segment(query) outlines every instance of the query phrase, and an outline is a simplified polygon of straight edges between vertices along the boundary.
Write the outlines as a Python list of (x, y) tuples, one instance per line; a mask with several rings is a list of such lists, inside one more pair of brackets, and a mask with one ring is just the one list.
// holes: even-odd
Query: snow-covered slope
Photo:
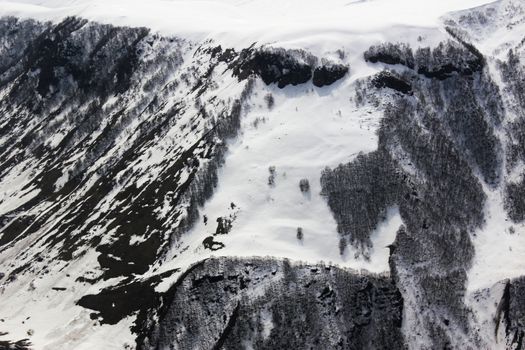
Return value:
[(328, 3), (311, 0), (290, 0), (277, 4), (270, 0), (152, 0), (148, 1), (134, 0), (51, 0), (47, 1), (31, 0), (2, 0), (2, 14), (58, 21), (65, 16), (79, 16), (90, 20), (117, 25), (145, 26), (168, 35), (175, 35), (199, 41), (211, 38), (228, 47), (244, 48), (255, 42), (261, 44), (276, 43), (280, 46), (296, 46), (304, 49), (324, 51), (348, 45), (350, 40), (356, 45), (362, 36), (379, 39), (384, 38), (395, 41), (402, 37), (391, 29), (398, 27), (437, 28), (441, 26), (440, 17), (448, 12), (465, 9), (491, 2), (487, 0), (445, 0), (441, 1), (387, 0), (362, 1), (348, 0), (333, 0)]
[[(160, 348), (170, 342), (175, 348), (242, 348), (303, 347), (310, 342), (322, 347), (467, 348), (523, 348), (523, 309), (520, 303), (525, 256), (524, 95), (523, 6), (519, 0), (481, 1), (288, 1), (278, 4), (269, 0), (163, 1), (26, 0), (0, 2), (0, 168), (0, 294), (0, 340), (29, 338), (35, 349)], [(305, 319), (310, 331), (324, 334), (302, 342), (273, 326)], [(295, 303), (317, 303), (328, 308), (294, 314), (292, 308), (277, 312), (293, 293), (300, 295)], [(213, 307), (198, 296), (222, 289)], [(307, 272), (327, 269), (314, 288)], [(189, 303), (182, 317), (190, 321), (181, 322), (174, 311)], [(253, 333), (235, 321), (264, 329)], [(334, 323), (332, 331), (318, 326), (318, 322)], [(222, 308), (226, 315), (202, 319)], [(198, 329), (203, 321), (209, 324), (205, 334)], [(381, 318), (386, 309), (391, 316), (386, 323)]]

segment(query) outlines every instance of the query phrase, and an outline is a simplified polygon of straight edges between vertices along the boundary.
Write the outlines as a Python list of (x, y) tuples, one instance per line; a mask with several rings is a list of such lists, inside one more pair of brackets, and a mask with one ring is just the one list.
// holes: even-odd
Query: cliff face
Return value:
[[(43, 348), (236, 349), (332, 348), (348, 349), (523, 348), (522, 268), (525, 209), (523, 167), (525, 160), (525, 74), (523, 41), (511, 41), (496, 49), (474, 33), (488, 27), (513, 34), (522, 23), (507, 8), (524, 9), (510, 1), (451, 15), (431, 38), (407, 38), (407, 43), (371, 42), (363, 51), (314, 53), (308, 50), (256, 44), (234, 49), (209, 39), (202, 42), (159, 34), (145, 28), (120, 27), (69, 17), (58, 23), (4, 17), (0, 19), (0, 291), (5, 302), (0, 305), (0, 347)], [(516, 27), (499, 23), (510, 17)]]
[(261, 349), (302, 348), (315, 347), (341, 349), (378, 348), (405, 348), (401, 329), (403, 302), (402, 296), (388, 277), (373, 275), (361, 275), (325, 265), (290, 265), (289, 261), (278, 261), (267, 259), (232, 259), (209, 259), (194, 266), (167, 292), (166, 297), (171, 302), (157, 312), (158, 321), (152, 322), (152, 331), (147, 336), (143, 348), (207, 348), (211, 349), (252, 347)]

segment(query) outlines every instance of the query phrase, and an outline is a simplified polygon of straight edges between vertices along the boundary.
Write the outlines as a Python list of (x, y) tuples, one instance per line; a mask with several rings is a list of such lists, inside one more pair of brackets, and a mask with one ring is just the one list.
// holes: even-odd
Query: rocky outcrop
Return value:
[(261, 78), (267, 85), (275, 83), (280, 89), (290, 85), (294, 86), (306, 83), (312, 79), (313, 84), (318, 87), (330, 85), (344, 77), (347, 73), (349, 69), (346, 65), (327, 63), (317, 66), (318, 59), (314, 56), (304, 51), (298, 50), (289, 50), (274, 48), (264, 48), (256, 49), (250, 48), (242, 50), (230, 66), (237, 77), (242, 80), (250, 76), (256, 76)]
[(288, 85), (298, 85), (308, 82), (312, 77), (312, 67), (315, 62), (315, 58), (303, 51), (289, 51), (282, 49), (246, 49), (241, 51), (238, 58), (232, 66), (234, 74), (240, 79), (245, 79), (251, 75), (255, 75), (261, 78), (267, 85), (276, 83), (279, 88), (283, 88)]
[(405, 345), (401, 331), (403, 299), (389, 277), (360, 274), (330, 266), (293, 264), (285, 260), (220, 258), (208, 260), (190, 269), (167, 293), (163, 300), (163, 307), (158, 315), (158, 322), (151, 318), (150, 331), (139, 349), (161, 349), (167, 347), (175, 349), (201, 348), (214, 349), (230, 349), (242, 347), (257, 349), (305, 349), (309, 348), (338, 349), (404, 349)]
[(462, 41), (458, 43), (452, 41), (444, 42), (433, 48), (418, 48), (414, 54), (412, 49), (405, 44), (398, 44), (386, 43), (381, 45), (373, 46), (364, 53), (365, 60), (372, 63), (384, 63), (390, 65), (403, 65), (430, 79), (444, 80), (451, 77), (455, 74), (466, 76), (470, 76), (475, 72), (481, 71), (485, 65), (484, 57), (473, 46)]
[(327, 86), (332, 84), (341, 79), (348, 73), (349, 69), (347, 66), (336, 64), (325, 64), (314, 69), (312, 82), (315, 86), (320, 87)]
[[(30, 350), (32, 345), (30, 341), (27, 339), (23, 339), (16, 341), (0, 340), (0, 350), (13, 350), (11, 349), (18, 350)], [(4, 333), (0, 332), (0, 336), (4, 336)]]
[(412, 94), (412, 88), (410, 84), (394, 74), (386, 71), (383, 71), (376, 75), (372, 80), (372, 84), (377, 88), (388, 88), (399, 92), (403, 94), (408, 94), (408, 95)]
[(412, 50), (409, 46), (405, 44), (401, 44), (385, 43), (386, 44), (372, 46), (364, 53), (364, 57), (365, 61), (373, 63), (384, 63), (390, 65), (394, 65), (399, 64), (407, 67), (413, 69), (415, 65), (414, 57)]
[(506, 337), (506, 348), (520, 350), (525, 349), (525, 277), (522, 277), (507, 281), (501, 300), (499, 302), (495, 319), (495, 333), (497, 337), (501, 326), (502, 332)]

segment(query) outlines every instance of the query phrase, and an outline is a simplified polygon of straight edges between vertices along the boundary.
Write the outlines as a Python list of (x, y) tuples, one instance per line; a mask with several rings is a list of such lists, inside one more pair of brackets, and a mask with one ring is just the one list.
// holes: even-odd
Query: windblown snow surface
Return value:
[[(348, 244), (341, 250), (337, 220), (322, 189), (321, 176), (326, 168), (335, 169), (377, 149), (384, 107), (396, 92), (383, 90), (380, 100), (372, 98), (361, 101), (356, 94), (367, 79), (388, 68), (402, 76), (405, 66), (365, 61), (363, 54), (372, 46), (388, 42), (408, 44), (414, 52), (419, 48), (437, 46), (441, 41), (454, 40), (445, 28), (449, 26), (461, 32), (485, 57), (487, 74), (503, 92), (504, 125), (520, 117), (523, 110), (508, 107), (519, 103), (504, 94), (506, 84), (498, 68), (510, 48), (520, 48), (524, 60), (525, 8), (520, 1), (454, 0), (359, 0), (307, 1), (239, 0), (180, 1), (158, 0), (48, 0), (0, 1), (0, 15), (56, 24), (71, 16), (113, 26), (149, 28), (154, 35), (177, 38), (182, 55), (178, 71), (165, 79), (166, 85), (181, 78), (184, 69), (196, 71), (202, 68), (195, 60), (199, 47), (221, 46), (239, 51), (249, 46), (303, 51), (315, 56), (319, 63), (328, 62), (349, 67), (348, 73), (330, 85), (319, 87), (309, 82), (281, 88), (257, 78), (250, 82), (250, 93), (242, 108), (238, 132), (217, 142), (225, 144), (226, 153), (217, 171), (217, 182), (212, 195), (199, 206), (199, 218), (177, 240), (170, 243), (162, 258), (151, 263), (145, 272), (133, 272), (128, 275), (140, 281), (163, 275), (154, 290), (165, 293), (190, 266), (208, 257), (269, 257), (306, 263), (335, 265), (356, 274), (389, 276), (391, 272), (391, 249), (403, 220), (398, 203), (394, 201), (387, 206), (386, 213), (370, 234), (370, 247), (363, 251), (359, 245)], [(56, 211), (40, 230), (0, 250), (0, 277), (4, 278), (0, 291), (0, 332), (8, 332), (3, 337), (12, 340), (28, 338), (35, 349), (114, 349), (135, 348), (136, 335), (130, 330), (137, 316), (135, 312), (112, 325), (91, 318), (92, 311), (77, 304), (78, 299), (127, 280), (126, 274), (97, 279), (102, 273), (97, 260), (99, 253), (93, 249), (66, 263), (50, 263), (36, 270), (21, 273), (7, 283), (7, 273), (33, 261), (29, 252), (39, 252), (45, 259), (59, 253), (34, 244), (36, 237), (48, 237), (57, 223), (68, 220), (65, 209), (75, 198), (57, 198), (63, 205), (57, 207), (44, 202), (30, 212), (15, 211), (38, 197), (39, 188), (29, 186), (36, 171), (30, 159), (24, 159), (0, 179), (0, 214), (14, 217)], [(507, 280), (525, 275), (525, 224), (511, 221), (505, 207), (505, 188), (503, 184), (491, 185), (479, 180), (487, 197), (483, 208), (484, 222), (469, 233), (474, 252), (467, 270), (466, 287), (462, 300), (472, 312), (464, 320), (470, 324), (477, 339), (468, 339), (459, 325), (448, 333), (450, 348), (511, 348), (516, 342), (506, 341), (503, 326), (498, 329)], [(190, 127), (200, 107), (192, 105), (194, 100), (200, 100), (214, 118), (219, 118), (221, 109), (228, 110), (245, 88), (223, 62), (211, 77), (215, 89), (198, 96), (188, 85), (167, 100), (162, 110), (166, 112), (182, 103), (189, 106), (175, 126), (157, 139), (129, 168), (138, 174), (134, 181), (138, 188), (162, 174), (161, 163), (168, 161), (179, 144), (194, 144), (205, 131), (205, 122)], [(419, 292), (408, 284), (401, 289), (405, 303), (402, 328), (408, 349), (432, 348), (431, 338), (440, 336), (429, 331), (419, 315), (427, 305), (419, 305)], [(134, 139), (143, 115), (126, 126), (124, 132), (116, 138), (112, 150), (91, 164), (86, 176), (85, 190), (99, 178), (95, 171), (112, 157), (122, 157), (126, 148)], [(124, 199), (115, 199), (129, 184), (122, 180), (93, 211), (85, 222), (102, 222), (107, 208)], [(181, 219), (174, 219), (172, 204), (167, 200), (155, 213), (170, 222), (169, 230), (175, 230)], [(504, 171), (509, 183), (522, 181), (523, 162)], [(68, 132), (58, 129), (44, 141), (52, 148), (59, 144)], [(103, 236), (100, 245), (117, 229), (100, 224), (89, 232)], [(103, 106), (114, 114), (122, 104), (120, 97), (111, 97)], [(495, 133), (503, 145), (501, 158), (506, 158), (505, 127), (497, 127)], [(227, 234), (215, 235), (219, 217), (230, 225)], [(69, 181), (66, 169), (53, 186), (58, 189)], [(210, 251), (202, 242), (212, 236), (219, 249)], [(272, 326), (271, 315), (264, 313), (265, 333), (270, 334)], [(91, 276), (96, 282), (89, 284), (76, 282), (77, 276)], [(299, 184), (302, 179), (308, 180), (310, 190), (301, 192)], [(402, 167), (409, 173), (412, 166), (408, 160)], [(60, 116), (66, 121), (68, 111), (62, 111)], [(81, 155), (72, 154), (71, 164)], [(179, 177), (191, 176), (185, 169)], [(7, 96), (9, 90), (2, 88), (0, 93)], [(6, 136), (0, 141), (3, 146), (9, 140)], [(148, 60), (147, 52), (139, 60)], [(134, 101), (131, 94), (125, 101)], [(144, 238), (137, 236), (135, 244)]]

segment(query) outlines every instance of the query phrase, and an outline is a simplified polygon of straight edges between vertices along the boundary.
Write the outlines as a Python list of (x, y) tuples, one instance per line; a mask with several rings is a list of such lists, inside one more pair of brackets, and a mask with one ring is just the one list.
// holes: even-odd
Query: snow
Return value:
[(523, 1), (509, 0), (501, 0), (476, 8), (473, 16), (471, 11), (460, 11), (456, 13), (448, 15), (445, 18), (454, 22), (462, 29), (468, 31), (471, 40), (475, 41), (477, 48), (485, 54), (495, 58), (504, 59), (509, 49), (517, 46), (523, 39), (523, 34), (525, 31), (525, 5)]
[[(320, 176), (323, 169), (351, 161), (360, 152), (371, 152), (378, 146), (375, 131), (381, 115), (380, 111), (357, 109), (346, 93), (351, 89), (350, 78), (333, 87), (318, 89), (309, 84), (280, 90), (274, 86), (266, 87), (261, 81), (254, 87), (258, 94), (241, 125), (242, 135), (230, 143), (224, 167), (219, 171), (219, 183), (214, 195), (200, 212), (209, 219), (206, 225), (202, 219), (186, 236), (191, 237), (192, 249), (188, 253), (203, 252), (202, 239), (215, 233), (217, 217), (234, 217), (231, 233), (216, 236), (215, 240), (227, 245), (214, 255), (247, 256), (273, 256), (311, 262), (329, 261), (357, 269), (366, 268), (371, 271), (380, 272), (388, 270), (388, 244), (392, 243), (400, 223), (399, 216), (393, 210), (388, 225), (381, 226), (373, 237), (379, 243), (370, 262), (354, 258), (355, 253), (351, 247), (341, 258), (338, 247), (339, 236), (336, 230), (336, 224), (325, 198), (321, 197)], [(304, 178), (309, 180), (311, 190), (306, 195), (299, 190), (299, 181)], [(269, 110), (264, 100), (265, 94), (272, 94), (276, 105)], [(269, 167), (275, 167), (275, 186), (268, 185)], [(301, 242), (295, 237), (299, 226), (303, 229), (304, 238)]]
[[(521, 223), (513, 223), (507, 216), (503, 206), (503, 197), (502, 188), (492, 189), (485, 186), (484, 191), (487, 196), (485, 211), (485, 225), (471, 238), (475, 249), (474, 261), (468, 275), (467, 289), (471, 293), (491, 287), (500, 281), (510, 278), (515, 278), (523, 275), (525, 271), (525, 225)], [(480, 51), (488, 57), (488, 67), (492, 79), (503, 89), (505, 85), (497, 68), (497, 59), (506, 59), (508, 50), (517, 46), (522, 41), (525, 30), (525, 6), (522, 1), (508, 0), (502, 0), (479, 7), (473, 11), (462, 11), (445, 16), (445, 20), (449, 21), (468, 33), (469, 37)], [(506, 108), (505, 123), (509, 123), (517, 119), (516, 110), (512, 107), (513, 101), (509, 94), (502, 94)], [(523, 174), (523, 164), (505, 174), (505, 178), (511, 182), (519, 180)], [(502, 141), (508, 137), (505, 128), (497, 130), (497, 135)]]
[[(9, 331), (4, 339), (15, 340), (27, 338), (33, 343), (35, 349), (47, 350), (66, 349), (86, 350), (100, 348), (101, 344), (108, 349), (124, 349), (124, 344), (134, 344), (134, 338), (129, 329), (133, 322), (133, 318), (129, 317), (123, 320), (116, 325), (100, 325), (98, 321), (90, 318), (91, 310), (85, 309), (75, 304), (78, 299), (87, 294), (98, 291), (100, 285), (92, 286), (88, 284), (80, 285), (75, 280), (76, 276), (83, 276), (89, 273), (89, 268), (96, 259), (98, 252), (91, 251), (80, 260), (57, 273), (61, 266), (49, 266), (49, 270), (56, 270), (44, 278), (37, 278), (28, 274), (20, 276), (9, 289), (1, 290), (2, 300), (9, 301), (2, 304), (2, 331)], [(53, 287), (67, 288), (65, 292), (51, 289)], [(29, 338), (28, 332), (34, 332)]]
[(503, 208), (502, 194), (500, 190), (486, 190), (488, 198), (485, 212), (486, 224), (472, 239), (475, 249), (475, 254), (473, 264), (468, 276), (468, 290), (472, 291), (489, 287), (501, 280), (509, 278), (515, 278), (523, 275), (525, 271), (525, 223), (515, 224), (507, 216)]
[(25, 186), (34, 175), (31, 168), (27, 165), (31, 162), (27, 160), (16, 165), (0, 184), (0, 215), (5, 214), (17, 208), (35, 197), (40, 191), (39, 189), (30, 188), (23, 190)]
[[(47, 0), (0, 1), (0, 15), (14, 15), (58, 22), (65, 16), (76, 15), (92, 20), (119, 25), (146, 26), (167, 35), (174, 35), (196, 42), (211, 39), (228, 47), (243, 48), (253, 44), (305, 49), (317, 55), (350, 65), (350, 74), (332, 86), (319, 89), (310, 84), (282, 89), (256, 82), (257, 95), (252, 98), (242, 120), (241, 135), (230, 142), (224, 165), (219, 172), (219, 182), (214, 195), (201, 209), (201, 218), (174, 249), (172, 258), (151, 274), (176, 268), (183, 270), (194, 262), (210, 256), (274, 256), (315, 263), (322, 261), (358, 270), (363, 269), (378, 273), (388, 271), (388, 245), (393, 242), (401, 221), (397, 208), (390, 208), (387, 219), (372, 234), (373, 249), (369, 261), (355, 257), (355, 251), (349, 246), (343, 256), (339, 254), (336, 223), (321, 193), (319, 180), (322, 169), (351, 161), (360, 152), (370, 152), (377, 148), (376, 130), (382, 111), (371, 106), (356, 108), (351, 96), (356, 80), (376, 73), (382, 66), (366, 64), (362, 57), (363, 50), (380, 41), (407, 42), (414, 46), (434, 44), (446, 37), (440, 17), (447, 13), (486, 4), (488, 0), (382, 0), (368, 1), (334, 0), (330, 1), (286, 0), (276, 5), (274, 0), (221, 0), (207, 1), (185, 0)], [(95, 326), (87, 310), (73, 305), (81, 296), (100, 291), (100, 284), (69, 292), (77, 284), (64, 276), (82, 276), (95, 266), (97, 253), (91, 252), (62, 272), (56, 265), (45, 279), (35, 282), (36, 292), (16, 294), (18, 287), (25, 290), (32, 281), (23, 277), (1, 297), (11, 305), (2, 307), (2, 330), (10, 330), (9, 339), (26, 338), (28, 328), (36, 331), (30, 340), (40, 349), (92, 349), (104, 344), (104, 348), (121, 348), (124, 343), (134, 344), (129, 329), (132, 319), (125, 319), (115, 326)], [(501, 192), (487, 189), (487, 224), (472, 238), (476, 253), (468, 281), (469, 299), (481, 288), (487, 288), (506, 278), (518, 277), (525, 270), (525, 225), (514, 225), (515, 234), (510, 233), (510, 224), (503, 210)], [(20, 164), (10, 182), (0, 181), (0, 215), (35, 197), (36, 191), (21, 192), (20, 188), (31, 175)], [(233, 217), (232, 230), (226, 235), (218, 235), (213, 238), (225, 244), (224, 248), (214, 252), (204, 249), (201, 241), (215, 232), (217, 217)], [(479, 38), (483, 53), (493, 53), (501, 34), (515, 43), (518, 37), (502, 29), (492, 32), (487, 28)], [(483, 313), (488, 306), (468, 299), (481, 323), (489, 327), (494, 307)], [(160, 144), (150, 158), (137, 161), (137, 169), (160, 162), (165, 153)], [(233, 79), (225, 78), (221, 85), (221, 98), (234, 95)], [(299, 190), (299, 180), (309, 179), (310, 191), (306, 195)], [(268, 168), (275, 166), (275, 186), (268, 186)], [(275, 98), (274, 108), (268, 108), (264, 99), (268, 93)], [(68, 288), (67, 294), (49, 289), (57, 285)], [(156, 289), (165, 291), (172, 281), (167, 280)], [(298, 240), (296, 236), (298, 226), (303, 229), (304, 239)], [(31, 318), (27, 321), (28, 308), (23, 308), (31, 302)], [(48, 142), (57, 143), (61, 137), (58, 133)], [(18, 244), (22, 249), (31, 243), (25, 240)], [(271, 319), (265, 315), (266, 324), (271, 330)], [(11, 256), (3, 255), (0, 264), (5, 263)], [(166, 215), (168, 202), (158, 216)], [(406, 319), (417, 319), (415, 315), (407, 314)], [(209, 219), (206, 226), (202, 219), (204, 214)], [(65, 173), (58, 186), (68, 178)]]
[(265, 339), (269, 337), (274, 326), (271, 312), (267, 309), (263, 309), (260, 313), (260, 316), (263, 322), (263, 339)]
[(504, 320), (501, 319), (497, 335), (494, 333), (497, 317), (497, 311), (499, 303), (502, 298), (507, 281), (507, 279), (487, 288), (468, 294), (465, 299), (465, 303), (473, 312), (471, 323), (478, 329), (477, 334), (481, 337), (482, 343), (487, 344), (487, 348), (498, 350), (508, 349), (505, 343), (505, 329)]
[[(388, 36), (392, 27), (399, 26), (411, 28), (416, 27), (431, 27), (436, 28), (441, 26), (440, 17), (449, 11), (458, 11), (488, 3), (488, 0), (435, 0), (429, 1), (407, 0), (378, 0), (368, 1), (334, 0), (329, 2), (309, 0), (287, 0), (276, 6), (274, 0), (151, 0), (145, 1), (133, 0), (1, 0), (0, 15), (12, 15), (57, 21), (68, 15), (76, 15), (92, 20), (119, 25), (136, 26), (145, 26), (166, 34), (172, 34), (196, 41), (200, 41), (209, 38), (238, 47), (245, 47), (254, 42), (294, 45), (298, 44), (304, 48), (316, 47), (320, 50), (326, 51), (327, 47), (340, 46), (351, 35), (359, 36), (364, 35)], [(394, 40), (399, 40), (400, 36), (394, 36)]]

